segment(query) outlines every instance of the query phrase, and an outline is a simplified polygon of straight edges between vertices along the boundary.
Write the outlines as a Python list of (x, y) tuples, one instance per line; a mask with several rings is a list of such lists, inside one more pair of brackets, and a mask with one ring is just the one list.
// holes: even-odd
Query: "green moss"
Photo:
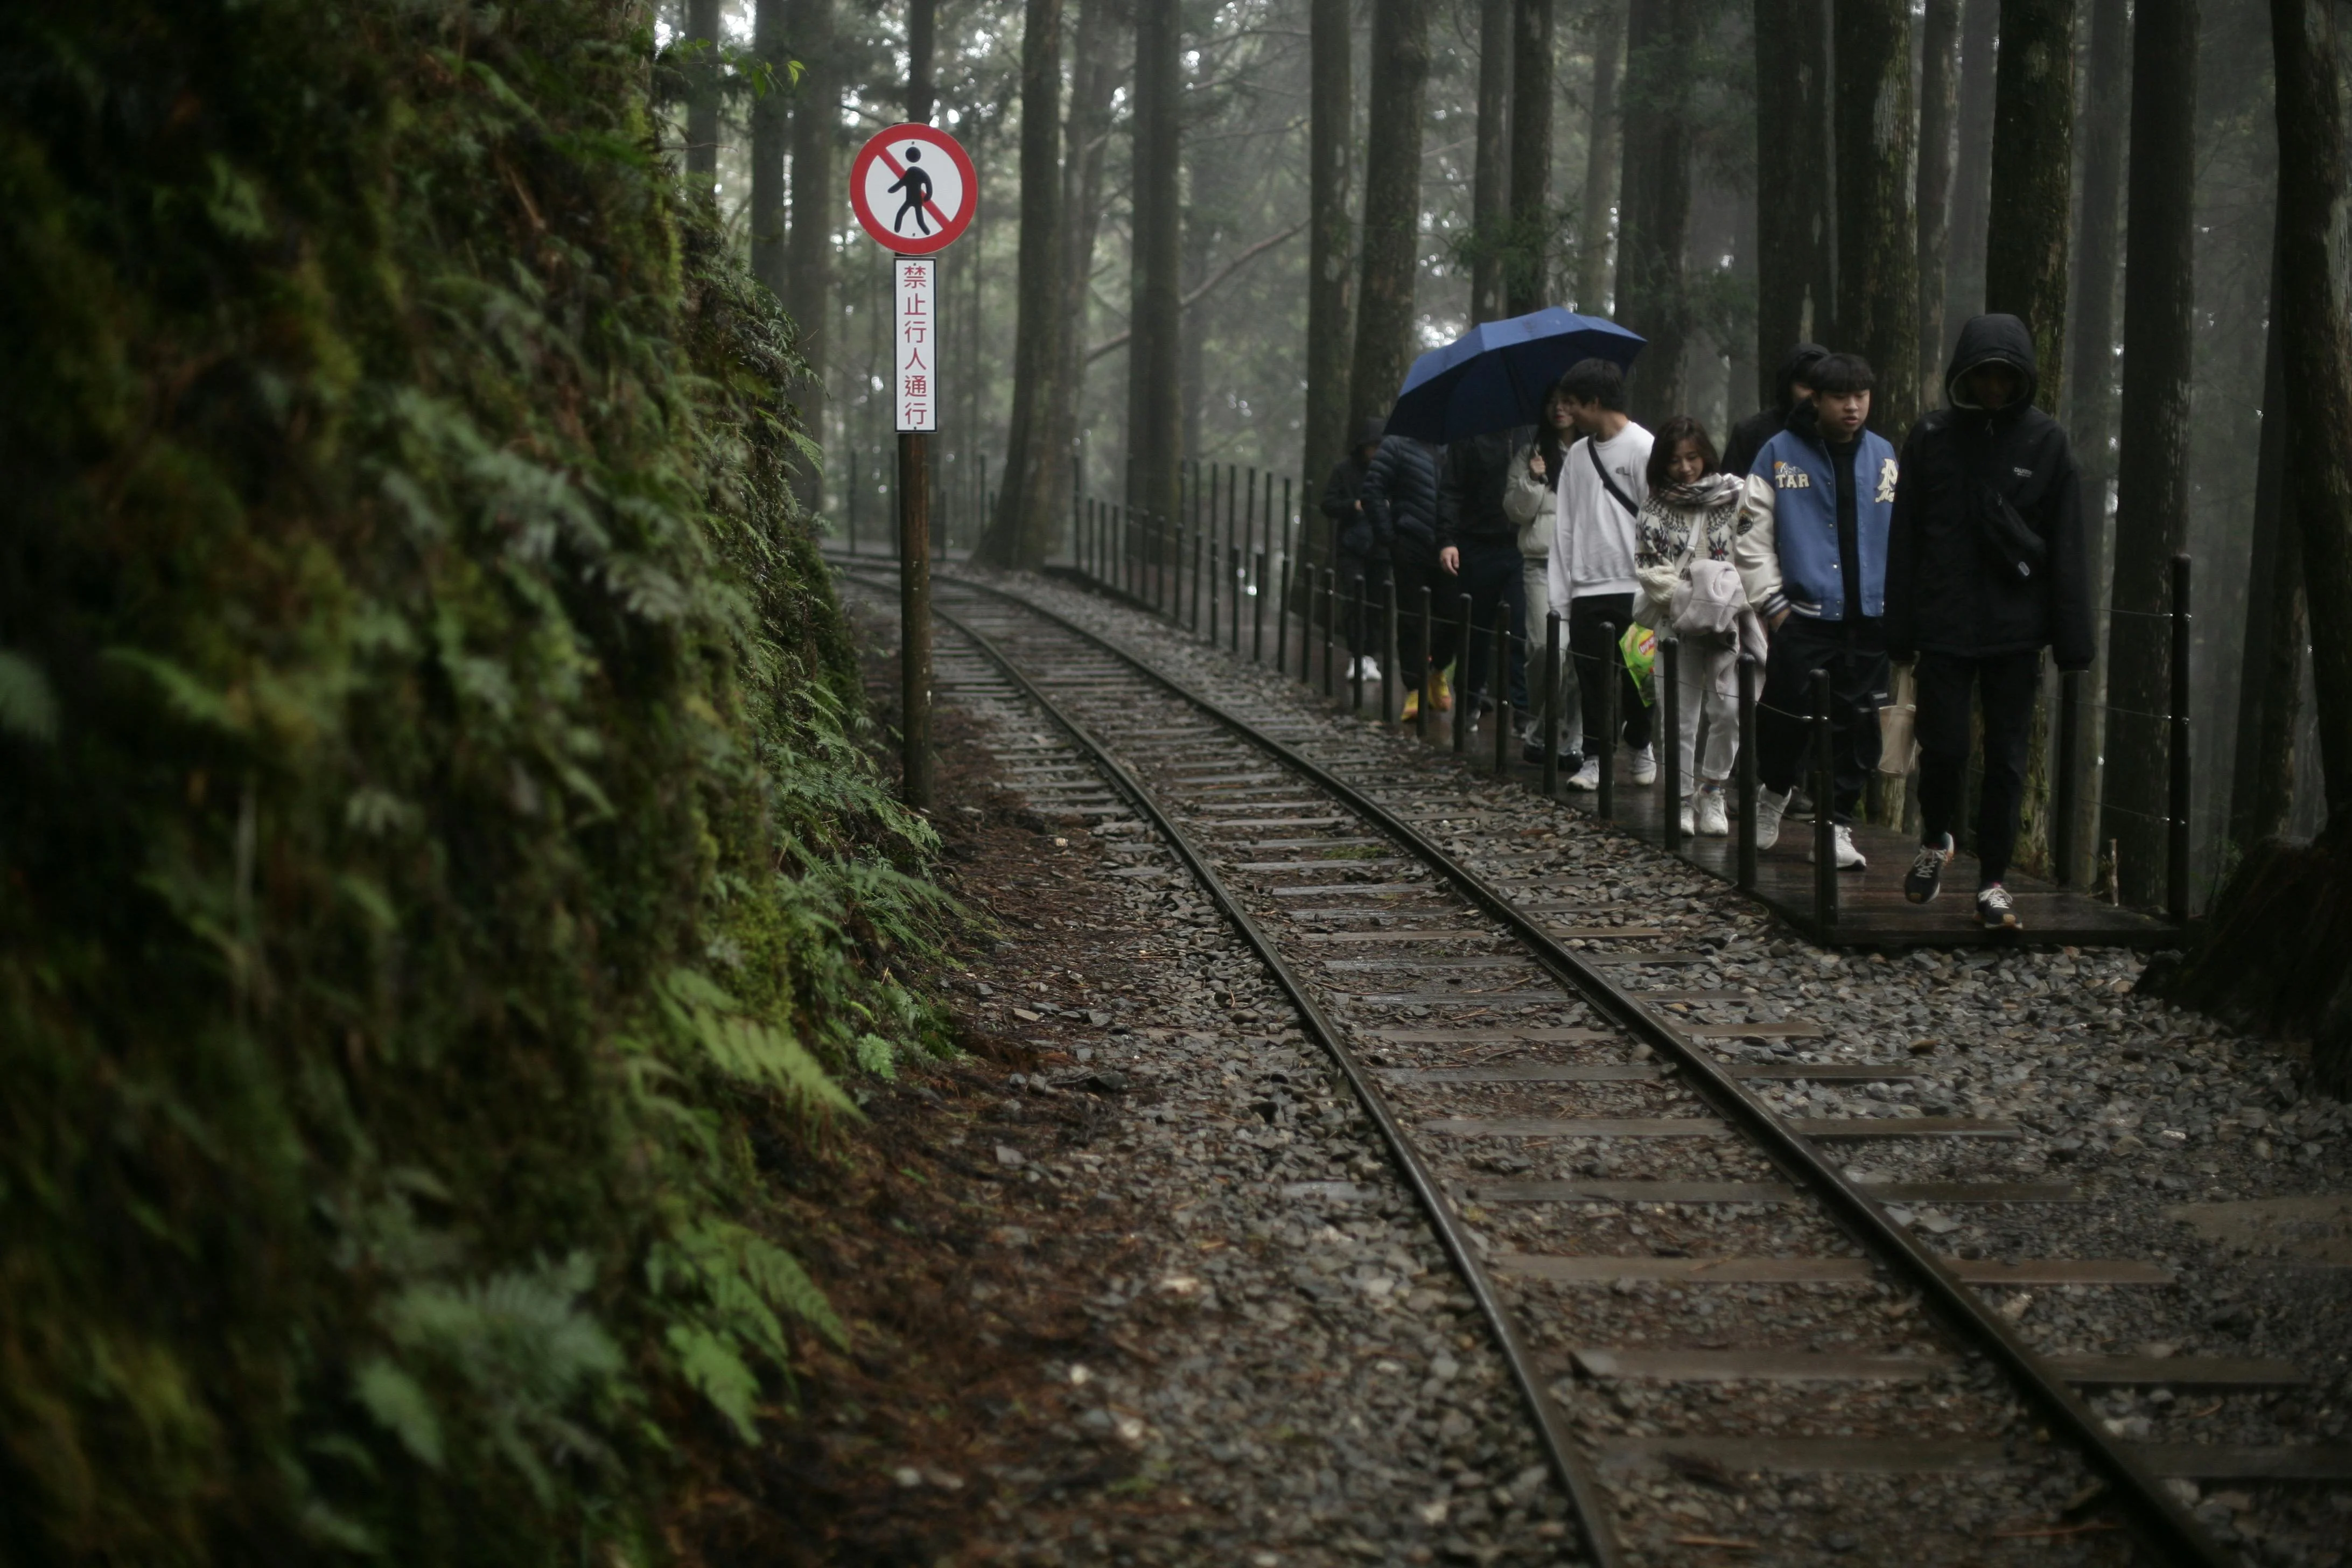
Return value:
[(562, 0), (502, 11), (425, 0), (68, 5), (36, 0), (0, 19), (0, 1531), (16, 1561), (640, 1560), (658, 1555), (648, 1520), (687, 1444), (749, 1431), (782, 1394), (795, 1335), (839, 1331), (805, 1276), (761, 1234), (753, 1136), (845, 1106), (831, 1078), (937, 1037), (887, 965), (949, 912), (919, 876), (929, 830), (893, 806), (851, 739), (861, 721), (847, 638), (790, 490), (792, 329), (680, 200), (645, 119), (650, 46), (622, 8)]

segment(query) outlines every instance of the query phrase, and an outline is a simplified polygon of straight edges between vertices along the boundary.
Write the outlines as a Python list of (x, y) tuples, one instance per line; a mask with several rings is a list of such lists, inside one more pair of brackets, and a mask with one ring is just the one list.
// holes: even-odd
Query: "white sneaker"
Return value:
[(1783, 816), (1795, 791), (1776, 793), (1767, 788), (1759, 788), (1758, 792), (1755, 842), (1759, 853), (1774, 847), (1780, 834)]
[(1632, 782), (1637, 785), (1652, 784), (1657, 777), (1658, 769), (1653, 747), (1644, 746), (1633, 752), (1632, 762)]
[(1597, 791), (1600, 786), (1600, 764), (1598, 759), (1588, 757), (1575, 774), (1566, 782), (1566, 787), (1581, 791)]
[[(1853, 842), (1852, 829), (1843, 824), (1832, 827), (1833, 856), (1837, 868), (1842, 870), (1866, 868), (1867, 860)], [(1816, 859), (1815, 853), (1809, 847), (1807, 858), (1810, 863)]]
[(1685, 837), (1695, 837), (1696, 833), (1694, 806), (1692, 802), (1685, 800), (1679, 808), (1680, 832)]
[(1368, 656), (1360, 660), (1361, 673), (1366, 681), (1375, 681), (1381, 679), (1381, 670), (1376, 659)]
[(1703, 787), (1696, 796), (1696, 831), (1700, 836), (1727, 837), (1730, 831), (1724, 791), (1719, 788)]

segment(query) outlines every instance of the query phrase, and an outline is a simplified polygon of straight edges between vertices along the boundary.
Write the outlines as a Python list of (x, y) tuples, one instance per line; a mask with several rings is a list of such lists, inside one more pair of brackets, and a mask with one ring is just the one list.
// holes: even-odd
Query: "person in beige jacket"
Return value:
[[(1554, 530), (1558, 477), (1562, 470), (1561, 458), (1577, 437), (1572, 416), (1557, 389), (1547, 398), (1544, 419), (1534, 440), (1514, 452), (1504, 498), (1505, 514), (1517, 526), (1531, 670), (1538, 668), (1545, 643), (1545, 617), (1549, 596), (1549, 556)], [(1560, 703), (1559, 755), (1562, 771), (1573, 774), (1580, 767), (1581, 721), (1578, 683), (1571, 659), (1562, 657), (1562, 668), (1553, 698)], [(1523, 759), (1529, 763), (1541, 763), (1543, 713), (1540, 708), (1531, 714), (1523, 736)], [(1539, 677), (1529, 679), (1531, 691), (1540, 688)]]

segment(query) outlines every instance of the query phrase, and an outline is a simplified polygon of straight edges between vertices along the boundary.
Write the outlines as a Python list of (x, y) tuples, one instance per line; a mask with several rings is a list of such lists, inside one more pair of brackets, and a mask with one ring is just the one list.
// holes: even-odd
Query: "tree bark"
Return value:
[(1826, 0), (1755, 0), (1757, 190), (1757, 389), (1762, 405), (1771, 405), (1779, 396), (1774, 374), (1792, 344), (1829, 336), (1831, 310), (1828, 211), (1829, 151)]
[(1991, 150), (1993, 132), (2000, 0), (1964, 0), (1957, 113), (1955, 165), (1946, 286), (1945, 335), (1930, 360), (1941, 365), (1960, 323), (1983, 310)]
[(908, 0), (908, 117), (911, 122), (929, 123), (936, 106), (935, 58), (937, 0)]
[(1579, 218), (1579, 265), (1575, 303), (1580, 312), (1603, 314), (1610, 309), (1612, 279), (1612, 215), (1616, 200), (1622, 143), (1622, 125), (1618, 104), (1619, 73), (1626, 25), (1626, 0), (1600, 0), (1595, 8), (1590, 122), (1581, 210)]
[(2285, 413), (2284, 348), (2281, 336), (2278, 270), (2274, 258), (2265, 349), (2264, 385), (2231, 797), (2230, 837), (2242, 856), (2264, 839), (2284, 836), (2292, 815), (2295, 731), (2299, 724), (2302, 658), (2308, 637), (2307, 610), (2286, 488), (2290, 441)]
[(1172, 518), (1177, 514), (1181, 433), (1181, 18), (1176, 6), (1145, 3), (1137, 8), (1133, 131), (1133, 237), (1128, 412), (1128, 503), (1146, 518)]
[(1549, 247), (1553, 221), (1549, 202), (1554, 60), (1554, 0), (1516, 0), (1513, 52), (1509, 213), (1512, 241), (1506, 261), (1504, 282), (1506, 312), (1513, 316), (1541, 310), (1549, 301)]
[(1930, 409), (1942, 404), (1940, 373), (1942, 368), (1958, 76), (1961, 0), (1926, 0), (1922, 24), (1916, 196), (1918, 346), (1916, 352), (1920, 406)]
[(757, 0), (754, 20), (753, 51), (773, 74), (770, 89), (755, 100), (751, 110), (751, 194), (748, 218), (751, 268), (754, 277), (781, 300), (785, 291), (787, 230), (784, 202), (785, 170), (793, 95), (786, 73), (792, 52), (790, 0)]
[(689, 74), (690, 89), (688, 102), (686, 161), (689, 187), (698, 201), (713, 201), (719, 122), (719, 69), (716, 51), (722, 37), (719, 0), (686, 0), (685, 38), (703, 46)]
[(2120, 843), (2119, 885), (2126, 901), (2153, 904), (2163, 891), (2168, 728), (2151, 716), (2168, 711), (2169, 690), (2168, 572), (2171, 556), (2187, 546), (2189, 391), (2193, 334), (2194, 211), (2182, 195), (2194, 183), (2197, 16), (2194, 0), (2137, 0), (2133, 43), (2125, 307), (2125, 354), (2112, 615), (2107, 642), (2108, 700), (2116, 715), (2107, 740), (2106, 807), (2101, 838)]
[(1349, 211), (1354, 99), (1350, 0), (1310, 0), (1309, 213), (1303, 452), (1299, 472), (1307, 480), (1298, 498), (1300, 550), (1307, 562), (1320, 564), (1328, 556), (1326, 531), (1310, 525), (1318, 479), (1349, 447), (1353, 227)]
[(1479, 0), (1480, 43), (1474, 153), (1471, 317), (1474, 323), (1496, 319), (1503, 313), (1504, 267), (1508, 188), (1507, 157), (1511, 75), (1510, 48), (1512, 0)]
[[(803, 433), (821, 444), (831, 307), (833, 235), (839, 222), (834, 171), (841, 81), (835, 59), (834, 0), (793, 0), (794, 47), (803, 65), (791, 127), (792, 196), (784, 303), (799, 330), (799, 344), (810, 370), (794, 393), (803, 410)], [(808, 461), (797, 472), (794, 488), (803, 506), (813, 512), (823, 510), (824, 474), (821, 464)]]
[(1350, 379), (1349, 427), (1385, 414), (1394, 399), (1411, 359), (1415, 273), (1418, 260), (1421, 163), (1426, 83), (1429, 71), (1428, 0), (1374, 0), (1370, 90), (1370, 120), (1360, 300)]
[(1079, 0), (1062, 181), (1062, 258), (1059, 273), (1066, 326), (1060, 342), (1064, 363), (1046, 400), (1047, 426), (1039, 440), (1067, 470), (1057, 488), (1065, 491), (1082, 487), (1083, 477), (1077, 473), (1076, 406), (1085, 384), (1085, 333), (1115, 99), (1120, 80), (1120, 0)]
[[(2352, 342), (2330, 247), (2347, 224), (2343, 116), (2333, 17), (2316, 0), (2272, 0), (2279, 150), (2278, 217), (2281, 287), (2278, 305), (2286, 348), (2285, 402), (2289, 429), (2296, 433), (2292, 496), (2307, 601), (2336, 612), (2311, 616), (2311, 645), (2326, 812), (2320, 836), (2352, 861), (2352, 618), (2340, 608), (2352, 602)], [(2339, 1027), (2352, 1034), (2352, 1010), (2339, 1016)]]
[[(1984, 288), (1987, 311), (2018, 315), (2033, 333), (2040, 373), (2037, 405), (2054, 414), (2063, 390), (2072, 168), (2074, 0), (2001, 0)], [(2173, 194), (2175, 203), (2186, 208), (2184, 184)]]
[(1684, 400), (1683, 361), (1688, 329), (1685, 259), (1691, 184), (1690, 101), (1693, 78), (1685, 52), (1696, 30), (1695, 0), (1643, 0), (1633, 6), (1629, 23), (1624, 91), (1624, 149), (1618, 267), (1616, 318), (1648, 340), (1628, 389), (1634, 419), (1652, 426), (1680, 410)]
[(1017, 300), (1014, 369), (1006, 450), (994, 518), (979, 548), (982, 559), (1002, 565), (1034, 568), (1044, 564), (1064, 514), (1065, 474), (1062, 455), (1050, 446), (1055, 383), (1068, 364), (1062, 340), (1069, 326), (1062, 284), (1061, 117), (1063, 0), (1026, 0), (1023, 34)]
[[(2121, 208), (2125, 133), (2131, 110), (2129, 0), (2092, 0), (2082, 128), (2082, 184), (2076, 219), (2077, 251), (2069, 358), (2075, 370), (2071, 381), (2068, 423), (2081, 470), (2087, 579), (2095, 596), (2108, 586), (2109, 531), (2108, 493), (2116, 474), (2116, 297), (2120, 278)], [(2076, 874), (2088, 878), (2103, 841), (2096, 830), (2105, 777), (2108, 664), (2103, 659), (2086, 678), (2088, 701), (2076, 735), (2075, 776), (2081, 783)]]
[(1839, 0), (1835, 8), (1836, 129), (1839, 267), (1837, 320), (1841, 343), (1868, 359), (1876, 374), (1872, 425), (1899, 447), (1918, 410), (1917, 237), (1912, 203), (1913, 120), (1908, 0)]

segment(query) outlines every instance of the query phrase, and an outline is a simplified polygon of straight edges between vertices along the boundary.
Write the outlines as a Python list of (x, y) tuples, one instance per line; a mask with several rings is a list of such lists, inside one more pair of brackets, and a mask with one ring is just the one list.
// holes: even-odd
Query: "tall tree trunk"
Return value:
[(1927, 0), (1921, 26), (1921, 61), (1916, 191), (1918, 347), (1917, 356), (1919, 396), (1924, 409), (1941, 405), (1941, 375), (1956, 118), (1958, 111), (1961, 0)]
[(1353, 131), (1351, 0), (1310, 0), (1309, 210), (1304, 448), (1299, 472), (1307, 480), (1298, 497), (1301, 552), (1310, 563), (1321, 563), (1327, 553), (1326, 530), (1306, 523), (1314, 514), (1318, 480), (1351, 444), (1349, 429), (1353, 230), (1349, 212), (1349, 157)]
[(2164, 886), (2167, 727), (2150, 716), (2167, 712), (2169, 694), (2168, 578), (2170, 559), (2188, 539), (2188, 455), (2193, 309), (2194, 211), (2183, 195), (2194, 184), (2197, 15), (2194, 0), (2137, 0), (2133, 43), (2125, 305), (2125, 353), (2113, 601), (2107, 648), (2109, 701), (2117, 717), (2109, 732), (2104, 839), (2120, 843), (2119, 882), (2125, 899), (2143, 904), (2157, 901)]
[[(2073, 50), (2074, 0), (2001, 0), (1985, 279), (1986, 310), (2020, 316), (2033, 335), (2040, 372), (2038, 405), (2054, 413), (2063, 387), (2074, 113)], [(2185, 184), (2173, 195), (2185, 208)]]
[(1826, 0), (1755, 0), (1757, 193), (1757, 368), (1759, 399), (1768, 406), (1776, 400), (1775, 372), (1792, 344), (1829, 335), (1831, 310), (1827, 196), (1829, 186), (1828, 62), (1826, 56)]
[[(2121, 209), (2125, 132), (2131, 110), (2129, 0), (2092, 0), (2082, 128), (2082, 184), (2076, 219), (2077, 253), (2069, 357), (2073, 367), (2067, 419), (2080, 468), (2086, 533), (2086, 574), (2096, 604), (2107, 590), (2111, 525), (2107, 498), (2116, 474), (2116, 296), (2120, 277)], [(2076, 735), (2075, 776), (2081, 782), (2075, 873), (2086, 876), (2098, 857), (2098, 805), (2104, 791), (2108, 665), (2103, 659), (2086, 678), (2087, 700)]]
[(686, 163), (689, 187), (698, 201), (713, 201), (719, 125), (718, 47), (722, 38), (719, 0), (687, 0), (685, 22), (686, 39), (702, 45), (689, 76), (690, 88), (688, 102)]
[(1120, 79), (1121, 0), (1079, 0), (1062, 181), (1063, 253), (1059, 275), (1063, 294), (1062, 367), (1045, 400), (1048, 423), (1041, 442), (1068, 471), (1056, 489), (1067, 490), (1079, 486), (1076, 407), (1084, 388), (1089, 300), (1114, 104)]
[(1590, 124), (1581, 209), (1579, 217), (1579, 249), (1576, 306), (1582, 313), (1602, 314), (1610, 308), (1612, 279), (1612, 211), (1616, 202), (1622, 143), (1622, 120), (1618, 104), (1621, 59), (1625, 34), (1627, 0), (1599, 0), (1593, 15), (1592, 70)]
[(1425, 91), (1429, 70), (1428, 0), (1374, 0), (1360, 290), (1350, 376), (1349, 428), (1386, 413), (1409, 366), (1419, 239), (1420, 182)]
[(1839, 268), (1838, 330), (1843, 345), (1870, 361), (1877, 381), (1871, 424), (1900, 446), (1918, 408), (1917, 240), (1912, 205), (1911, 36), (1908, 0), (1839, 0), (1835, 9), (1836, 125)]
[(1504, 286), (1507, 313), (1517, 316), (1542, 309), (1549, 301), (1549, 247), (1552, 220), (1549, 204), (1554, 59), (1554, 0), (1515, 0), (1510, 165), (1509, 229), (1512, 241), (1506, 257)]
[(1959, 324), (1983, 310), (1991, 152), (1993, 134), (2000, 0), (1964, 0), (1957, 110), (1956, 146), (1944, 313), (1945, 335), (1930, 360), (1939, 364), (1948, 352)]
[(1067, 364), (1062, 339), (1068, 326), (1062, 279), (1061, 106), (1063, 0), (1026, 0), (1023, 35), (1018, 258), (1014, 374), (1004, 463), (994, 517), (979, 550), (992, 563), (1033, 568), (1044, 564), (1064, 514), (1065, 470), (1061, 454), (1049, 446), (1055, 381)]
[(2242, 854), (2287, 831), (2293, 808), (2295, 731), (2300, 722), (2302, 659), (2309, 631), (2294, 521), (2286, 492), (2290, 438), (2287, 427), (2278, 268), (2273, 258), (2271, 309), (2266, 333), (2264, 385), (2231, 799), (2230, 837)]
[(1503, 313), (1505, 236), (1508, 175), (1507, 165), (1510, 109), (1510, 16), (1513, 0), (1479, 0), (1480, 42), (1474, 155), (1471, 312), (1473, 323), (1496, 319)]
[(1628, 392), (1634, 418), (1651, 427), (1680, 409), (1684, 399), (1683, 361), (1688, 325), (1685, 261), (1691, 185), (1690, 104), (1693, 79), (1685, 53), (1696, 31), (1695, 0), (1644, 0), (1633, 6), (1629, 23), (1624, 92), (1624, 150), (1617, 286), (1617, 319), (1648, 339)]
[(1147, 517), (1173, 518), (1177, 511), (1181, 428), (1180, 334), (1181, 327), (1181, 17), (1175, 5), (1143, 4), (1137, 8), (1133, 131), (1133, 247), (1128, 416), (1128, 503)]
[(908, 0), (908, 117), (911, 122), (929, 123), (936, 107), (935, 65), (937, 0)]
[[(794, 394), (804, 409), (803, 427), (810, 439), (821, 443), (831, 306), (833, 235), (839, 223), (834, 173), (841, 80), (835, 57), (834, 0), (793, 0), (794, 47), (803, 65), (791, 131), (792, 198), (785, 303), (800, 331), (800, 344), (810, 371)], [(818, 462), (805, 462), (795, 478), (795, 491), (812, 513), (822, 510), (824, 500), (824, 469)]]
[(787, 229), (784, 202), (785, 168), (793, 93), (787, 83), (787, 67), (792, 56), (791, 0), (756, 0), (753, 47), (756, 57), (774, 73), (770, 89), (755, 100), (751, 110), (751, 195), (748, 217), (751, 267), (754, 277), (781, 300), (783, 297), (786, 273)]
[[(2339, 860), (2352, 858), (2352, 616), (2341, 612), (2352, 600), (2352, 341), (2331, 249), (2347, 225), (2343, 115), (2333, 17), (2316, 0), (2273, 0), (2279, 154), (2280, 310), (2286, 346), (2285, 398), (2289, 429), (2297, 434), (2292, 497), (2307, 601), (2332, 612), (2311, 616), (2311, 644), (2326, 811), (2321, 837)], [(2352, 1032), (2352, 1010), (2339, 1026)]]

